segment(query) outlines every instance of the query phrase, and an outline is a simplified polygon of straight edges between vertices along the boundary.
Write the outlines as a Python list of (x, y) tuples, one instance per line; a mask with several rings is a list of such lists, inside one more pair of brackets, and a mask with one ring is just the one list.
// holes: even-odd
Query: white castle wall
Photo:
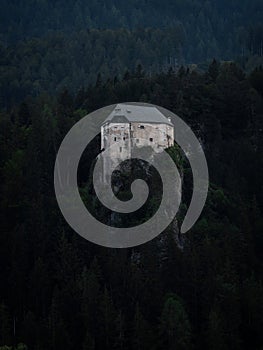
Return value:
[(132, 147), (141, 147), (150, 146), (157, 152), (161, 152), (166, 148), (172, 146), (174, 143), (174, 127), (167, 124), (153, 123), (128, 122), (126, 123), (114, 123), (110, 122), (105, 124), (101, 127), (101, 150), (107, 150), (103, 156), (104, 178), (113, 171), (119, 160), (125, 160), (131, 158)]

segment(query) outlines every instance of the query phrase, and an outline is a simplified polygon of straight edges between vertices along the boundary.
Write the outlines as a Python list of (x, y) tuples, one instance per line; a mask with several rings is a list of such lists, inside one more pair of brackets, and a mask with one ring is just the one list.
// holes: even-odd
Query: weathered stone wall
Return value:
[(174, 144), (174, 136), (173, 127), (166, 124), (162, 124), (152, 123), (153, 124), (145, 123), (132, 123), (131, 128), (131, 134), (133, 143), (140, 147), (141, 146), (150, 146), (154, 148), (157, 152), (162, 150)]
[(161, 149), (169, 147), (174, 144), (174, 131), (173, 127), (166, 124), (148, 123), (109, 123), (102, 127), (101, 132), (102, 137), (101, 138), (102, 141), (101, 146), (102, 150), (118, 144), (120, 153), (124, 151), (129, 149), (131, 145), (144, 146), (151, 146), (154, 148), (159, 148)]
[(134, 123), (108, 123), (102, 126), (101, 131), (101, 149), (106, 151), (104, 157), (104, 166), (105, 174), (110, 174), (116, 166), (118, 160), (125, 160), (131, 158), (131, 151), (133, 146), (142, 147), (151, 146), (156, 152), (160, 152), (174, 144), (174, 128), (166, 124), (132, 122)]
[(101, 149), (108, 151), (103, 154), (104, 172), (104, 180), (106, 175), (111, 173), (116, 167), (118, 160), (125, 160), (131, 158), (131, 136), (130, 123), (110, 123), (102, 126), (101, 131)]

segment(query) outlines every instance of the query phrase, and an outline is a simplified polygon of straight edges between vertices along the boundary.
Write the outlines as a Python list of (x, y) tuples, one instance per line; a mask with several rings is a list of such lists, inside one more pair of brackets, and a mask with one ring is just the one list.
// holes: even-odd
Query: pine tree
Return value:
[(213, 350), (224, 350), (228, 349), (228, 348), (225, 342), (225, 331), (223, 327), (223, 322), (222, 317), (219, 313), (215, 308), (212, 308), (212, 309), (209, 314), (208, 327), (207, 342), (206, 340), (207, 345), (207, 348)]
[(5, 345), (10, 345), (12, 341), (12, 325), (11, 316), (7, 306), (3, 303), (1, 304), (0, 305), (0, 344)]
[(141, 313), (139, 306), (137, 302), (134, 318), (133, 325), (133, 333), (132, 337), (133, 349), (136, 350), (152, 349), (153, 345), (153, 334), (152, 334), (150, 326)]
[(191, 328), (188, 316), (182, 303), (176, 294), (171, 294), (166, 297), (163, 308), (161, 316), (160, 325), (160, 333), (161, 349), (174, 350), (185, 350), (191, 348)]
[(212, 81), (213, 82), (215, 83), (218, 76), (220, 67), (220, 63), (217, 62), (216, 59), (213, 59), (213, 60), (209, 66), (208, 69), (208, 75)]
[(101, 298), (100, 303), (100, 309), (101, 319), (99, 320), (100, 324), (101, 332), (100, 341), (102, 342), (104, 349), (112, 349), (116, 338), (116, 311), (113, 304), (111, 297), (106, 287), (104, 287), (104, 292)]

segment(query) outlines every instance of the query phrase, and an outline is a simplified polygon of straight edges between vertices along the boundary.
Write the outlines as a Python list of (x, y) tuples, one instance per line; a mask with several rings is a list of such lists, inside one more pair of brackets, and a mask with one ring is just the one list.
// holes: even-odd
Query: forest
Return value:
[[(0, 246), (0, 350), (263, 350), (263, 181), (263, 2), (259, 0), (117, 0), (69, 0), (65, 2), (60, 0), (2, 0), (0, 15), (0, 215), (1, 221)], [(207, 159), (210, 181), (207, 201), (199, 220), (189, 232), (181, 234), (179, 229), (191, 200), (193, 185), (192, 171), (186, 157), (177, 144), (167, 150), (178, 166), (183, 179), (182, 202), (176, 219), (155, 239), (143, 245), (127, 249), (110, 249), (96, 245), (80, 237), (65, 221), (59, 209), (54, 192), (54, 164), (60, 144), (71, 127), (83, 117), (99, 108), (113, 104), (133, 101), (156, 104), (172, 111), (189, 124), (202, 144)], [(100, 144), (99, 135), (84, 151), (78, 170), (79, 191), (86, 206), (103, 222), (112, 214), (98, 202), (91, 181), (91, 174)], [(147, 219), (157, 207), (158, 201), (152, 200), (141, 214)], [(153, 177), (149, 184), (156, 191), (161, 184)], [(130, 195), (126, 187), (123, 196)]]
[(162, 1), (162, 6), (155, 0), (141, 1), (135, 0), (125, 1), (117, 0), (91, 1), (87, 4), (83, 1), (67, 1), (66, 5), (62, 1), (34, 0), (25, 2), (20, 0), (3, 0), (0, 15), (0, 104), (9, 107), (30, 95), (36, 96), (43, 92), (56, 94), (66, 87), (72, 93), (76, 93), (81, 86), (85, 87), (96, 82), (97, 74), (100, 73), (104, 79), (122, 76), (126, 70), (134, 70), (140, 63), (149, 74), (165, 71), (172, 67), (176, 70), (182, 65), (205, 63), (204, 69), (213, 58), (238, 61), (247, 72), (263, 63), (263, 4), (261, 0), (226, 1), (182, 0), (173, 1), (169, 0)]
[[(121, 79), (97, 80), (96, 84), (73, 95), (65, 89), (56, 97), (45, 94), (29, 98), (19, 105), (1, 113), (0, 140), (1, 148), (1, 216), (2, 228), (0, 249), (1, 271), (0, 344), (33, 349), (262, 349), (263, 306), (262, 261), (263, 240), (262, 235), (263, 221), (262, 217), (263, 191), (261, 175), (263, 171), (263, 86), (263, 69), (256, 69), (248, 76), (234, 63), (220, 63), (214, 60), (204, 74), (181, 67), (177, 72), (171, 69), (166, 73), (160, 73), (148, 76), (139, 65), (134, 72), (126, 72)], [(75, 122), (88, 113), (100, 107), (122, 101), (142, 101), (164, 106), (184, 118), (202, 141), (208, 162), (210, 177), (209, 195), (203, 214), (192, 230), (184, 238), (183, 248), (176, 243), (174, 228), (170, 227), (157, 238), (139, 247), (122, 250), (99, 247), (79, 237), (65, 222), (57, 206), (53, 186), (53, 168), (57, 150), (65, 134)], [(178, 221), (184, 214), (191, 195), (191, 171), (187, 162), (182, 162), (184, 169), (185, 194)], [(89, 184), (84, 168), (90, 166), (88, 149), (80, 168), (80, 185), (83, 191)]]

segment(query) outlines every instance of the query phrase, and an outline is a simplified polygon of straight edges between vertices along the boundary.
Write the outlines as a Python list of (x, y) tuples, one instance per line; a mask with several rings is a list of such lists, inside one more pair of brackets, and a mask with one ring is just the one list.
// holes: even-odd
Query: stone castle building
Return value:
[(123, 160), (130, 159), (132, 154), (132, 149), (135, 147), (143, 147), (150, 146), (158, 153), (171, 146), (174, 144), (174, 128), (170, 118), (165, 117), (156, 107), (124, 104), (118, 104), (106, 119), (101, 127), (101, 151), (105, 153), (104, 166), (104, 170), (109, 173), (114, 167), (115, 160)]

